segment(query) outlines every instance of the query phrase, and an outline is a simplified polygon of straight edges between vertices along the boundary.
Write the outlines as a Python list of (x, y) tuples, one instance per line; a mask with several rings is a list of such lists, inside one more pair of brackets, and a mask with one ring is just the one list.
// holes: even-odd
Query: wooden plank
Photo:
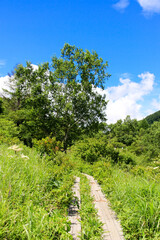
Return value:
[(71, 228), (70, 233), (73, 237), (73, 240), (78, 240), (80, 239), (81, 227), (79, 211), (78, 211), (80, 207), (80, 178), (76, 176), (74, 185), (72, 189), (74, 196), (73, 202), (70, 207), (69, 210), (69, 219), (71, 222)]
[(117, 218), (115, 214), (111, 209), (109, 206), (109, 202), (108, 202), (103, 194), (99, 185), (94, 179), (93, 177), (86, 174), (84, 174), (89, 180), (90, 181), (91, 189), (91, 194), (94, 200), (94, 203), (96, 208), (98, 212), (98, 215), (100, 219), (103, 224), (103, 228), (104, 232), (103, 236), (102, 236), (104, 240), (124, 240), (124, 238), (122, 230), (120, 223)]

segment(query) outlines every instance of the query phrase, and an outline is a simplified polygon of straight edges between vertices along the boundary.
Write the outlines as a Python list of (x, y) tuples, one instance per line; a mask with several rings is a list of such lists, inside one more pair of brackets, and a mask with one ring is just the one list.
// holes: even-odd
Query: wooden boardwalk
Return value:
[[(88, 179), (90, 181), (91, 189), (91, 194), (94, 200), (95, 207), (97, 210), (99, 219), (103, 224), (103, 228), (104, 234), (103, 232), (102, 239), (105, 240), (124, 240), (124, 238), (121, 226), (119, 221), (118, 221), (116, 216), (109, 206), (109, 202), (106, 199), (101, 190), (101, 188), (97, 182), (93, 177), (86, 174), (84, 174)], [(72, 190), (73, 190), (74, 194), (74, 199), (72, 204), (69, 209), (69, 219), (71, 222), (71, 228), (70, 233), (73, 237), (73, 240), (79, 240), (80, 238), (81, 232), (81, 228), (79, 211), (78, 211), (80, 207), (80, 179), (79, 177), (75, 177), (75, 183)], [(78, 202), (79, 207), (78, 209), (77, 204)]]
[(104, 240), (124, 240), (122, 229), (120, 223), (117, 219), (115, 214), (111, 209), (109, 206), (108, 202), (103, 194), (99, 185), (94, 179), (93, 177), (86, 174), (84, 175), (89, 179), (91, 187), (91, 194), (94, 200), (94, 203), (96, 208), (98, 212), (98, 217), (99, 215), (100, 220), (103, 224), (103, 228), (104, 232), (102, 238)]
[[(80, 238), (81, 231), (80, 216), (78, 210), (79, 210), (80, 206), (80, 179), (81, 178), (77, 177), (76, 176), (74, 185), (72, 189), (72, 190), (74, 194), (74, 197), (73, 202), (69, 209), (69, 219), (71, 222), (71, 228), (70, 233), (73, 237), (73, 240), (79, 240)], [(77, 203), (79, 206), (79, 208), (78, 209)]]

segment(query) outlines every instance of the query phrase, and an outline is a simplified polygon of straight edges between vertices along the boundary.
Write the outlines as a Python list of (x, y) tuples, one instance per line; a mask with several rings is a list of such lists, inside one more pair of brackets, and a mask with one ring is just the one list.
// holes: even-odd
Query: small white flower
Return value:
[(25, 159), (29, 159), (29, 157), (23, 154), (21, 154), (21, 157)]
[(158, 169), (160, 167), (155, 167), (152, 169)]
[(23, 149), (21, 147), (20, 149), (18, 145), (14, 145), (10, 147), (7, 149), (11, 149), (15, 151), (16, 152), (22, 151)]

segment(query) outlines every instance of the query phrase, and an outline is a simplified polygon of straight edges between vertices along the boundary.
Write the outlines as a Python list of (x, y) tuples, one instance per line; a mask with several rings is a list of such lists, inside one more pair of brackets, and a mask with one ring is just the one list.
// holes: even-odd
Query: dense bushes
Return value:
[(33, 142), (35, 148), (39, 151), (41, 155), (46, 154), (50, 156), (55, 156), (56, 152), (60, 150), (62, 150), (62, 146), (63, 146), (61, 142), (60, 141), (56, 141), (56, 138), (55, 137), (51, 138), (49, 137), (45, 137), (47, 138), (41, 138), (43, 139), (39, 140), (34, 139)]
[(82, 140), (75, 144), (74, 148), (75, 154), (75, 156), (79, 157), (85, 161), (90, 162), (88, 163), (93, 163), (101, 159), (105, 159), (107, 161), (111, 161), (112, 163), (116, 163), (123, 164), (121, 163), (128, 164), (136, 164), (132, 155), (122, 151), (124, 149), (121, 149), (121, 151), (113, 147), (113, 145), (109, 144), (107, 144), (107, 142), (103, 140), (95, 138), (84, 138), (86, 139)]
[(1, 115), (0, 118), (0, 144), (3, 143), (8, 143), (12, 144), (17, 143), (19, 142), (18, 137), (18, 131), (17, 127), (12, 120), (8, 120), (8, 119)]
[(92, 163), (96, 161), (100, 158), (106, 156), (106, 143), (100, 140), (93, 138), (85, 138), (85, 139), (80, 141), (76, 144), (74, 148), (75, 152), (75, 155), (79, 156), (82, 159), (90, 163)]

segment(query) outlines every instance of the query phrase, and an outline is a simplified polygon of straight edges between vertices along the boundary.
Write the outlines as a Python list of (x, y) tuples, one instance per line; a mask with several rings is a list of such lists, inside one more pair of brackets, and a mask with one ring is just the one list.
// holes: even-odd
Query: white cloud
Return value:
[(38, 70), (39, 67), (37, 66), (39, 65), (31, 64), (32, 67), (34, 71)]
[(0, 96), (3, 92), (3, 87), (5, 89), (9, 89), (8, 86), (9, 80), (9, 76), (8, 75), (4, 77), (0, 77)]
[(160, 0), (137, 0), (137, 1), (143, 9), (144, 12), (149, 13), (160, 13)]
[(0, 68), (4, 66), (5, 66), (6, 62), (5, 60), (0, 59)]
[(160, 94), (158, 99), (153, 98), (155, 99), (152, 99), (152, 103), (151, 104), (155, 111), (156, 111), (160, 110)]
[(123, 10), (128, 7), (129, 3), (129, 0), (121, 0), (119, 1), (115, 4), (113, 4), (113, 7), (118, 10)]
[(114, 123), (118, 120), (121, 119), (125, 119), (127, 115), (131, 115), (131, 118), (141, 119), (144, 117), (141, 111), (142, 107), (142, 103), (139, 102), (142, 101), (143, 103), (143, 98), (144, 96), (149, 94), (153, 89), (154, 80), (155, 78), (154, 74), (147, 72), (148, 73), (143, 73), (137, 76), (142, 80), (139, 83), (132, 81), (128, 78), (120, 78), (120, 85), (115, 87), (110, 87), (104, 90), (102, 94), (106, 94), (106, 100), (110, 100), (107, 106), (106, 114), (107, 112), (108, 123)]
[[(160, 0), (137, 0), (137, 1), (142, 8), (144, 13), (149, 14), (156, 13), (160, 13)], [(116, 9), (121, 11), (128, 7), (129, 3), (130, 5), (130, 0), (120, 0), (115, 4), (113, 4), (113, 7)]]

